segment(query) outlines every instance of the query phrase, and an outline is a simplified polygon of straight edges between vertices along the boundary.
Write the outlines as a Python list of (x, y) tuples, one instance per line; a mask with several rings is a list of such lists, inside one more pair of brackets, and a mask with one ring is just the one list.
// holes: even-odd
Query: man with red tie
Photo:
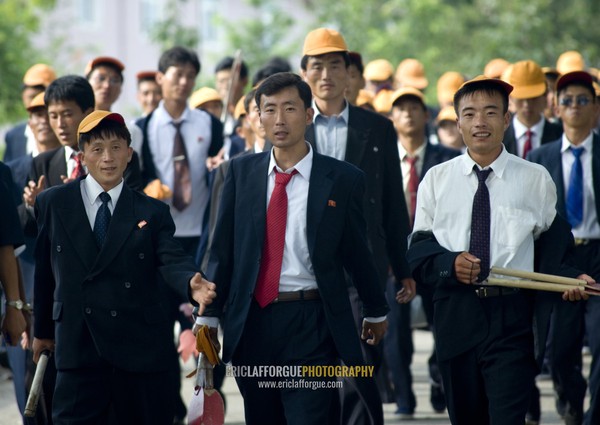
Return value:
[[(267, 138), (274, 145), (271, 151), (232, 159), (224, 186), (207, 272), (207, 277), (217, 285), (218, 297), (198, 321), (215, 329), (221, 317), (224, 331), (223, 362), (232, 361), (233, 366), (336, 366), (341, 358), (346, 366), (364, 365), (347, 291), (345, 272), (352, 276), (364, 305), (363, 314), (362, 338), (372, 345), (379, 343), (387, 326), (385, 316), (388, 310), (368, 244), (362, 206), (365, 186), (365, 175), (352, 165), (316, 153), (304, 137), (306, 126), (312, 122), (311, 88), (293, 73), (279, 73), (268, 78), (258, 88), (255, 97)], [(288, 379), (271, 376), (250, 377), (237, 374), (236, 379), (244, 399), (246, 424), (340, 424), (336, 378), (333, 373), (321, 378), (302, 376)], [(360, 393), (368, 397), (367, 389), (376, 392), (372, 377), (357, 378)], [(372, 423), (383, 424), (382, 412), (372, 411)], [(275, 388), (263, 389), (263, 381), (270, 381)]]

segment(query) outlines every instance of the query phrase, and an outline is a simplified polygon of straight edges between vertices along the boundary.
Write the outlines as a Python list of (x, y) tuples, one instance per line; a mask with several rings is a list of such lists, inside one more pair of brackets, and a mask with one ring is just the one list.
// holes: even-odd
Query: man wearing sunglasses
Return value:
[[(563, 74), (557, 82), (557, 97), (556, 112), (562, 121), (564, 133), (562, 137), (554, 142), (544, 145), (529, 154), (528, 159), (543, 165), (548, 169), (557, 187), (557, 211), (570, 222), (575, 240), (575, 265), (597, 280), (600, 276), (600, 136), (594, 135), (593, 130), (599, 107), (596, 98), (591, 75), (583, 70)], [(550, 351), (551, 369), (557, 395), (557, 407), (564, 406), (565, 424), (600, 424), (600, 333), (594, 331), (594, 327), (600, 320), (600, 298), (592, 297), (587, 302), (573, 303), (556, 303), (554, 310), (553, 342)], [(589, 380), (591, 398), (590, 407), (583, 422), (583, 405), (586, 392), (586, 382), (581, 372), (581, 354), (585, 322), (589, 326), (588, 339), (593, 358)]]

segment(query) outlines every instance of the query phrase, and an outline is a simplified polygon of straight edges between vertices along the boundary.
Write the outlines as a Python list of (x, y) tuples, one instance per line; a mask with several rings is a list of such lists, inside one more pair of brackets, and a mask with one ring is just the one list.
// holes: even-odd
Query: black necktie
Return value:
[(101, 249), (106, 237), (111, 218), (111, 214), (108, 207), (108, 203), (111, 199), (110, 195), (106, 192), (102, 192), (99, 196), (102, 202), (102, 204), (99, 209), (97, 213), (95, 221), (93, 230), (97, 245), (99, 249)]
[(490, 266), (490, 203), (489, 192), (486, 184), (486, 180), (493, 169), (482, 170), (480, 171), (477, 166), (473, 166), (479, 181), (477, 190), (473, 201), (471, 231), (470, 244), (469, 252), (481, 260), (481, 269), (478, 280), (480, 282), (486, 279), (489, 274)]

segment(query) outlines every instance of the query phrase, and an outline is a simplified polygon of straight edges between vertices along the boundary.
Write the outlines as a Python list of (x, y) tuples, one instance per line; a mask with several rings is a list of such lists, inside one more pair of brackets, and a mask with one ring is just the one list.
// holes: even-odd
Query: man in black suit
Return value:
[[(557, 115), (561, 118), (564, 131), (563, 137), (532, 152), (527, 159), (543, 165), (547, 168), (557, 187), (557, 211), (571, 223), (576, 246), (574, 258), (578, 267), (597, 279), (600, 275), (600, 180), (600, 137), (593, 134), (594, 119), (599, 108), (590, 74), (581, 71), (564, 74), (557, 82)], [(565, 409), (564, 413), (566, 424), (581, 424), (583, 420), (583, 405), (586, 392), (586, 383), (581, 371), (582, 360), (581, 355), (584, 332), (584, 321), (588, 328), (588, 342), (593, 355), (589, 381), (591, 400), (584, 424), (600, 423), (600, 338), (595, 330), (600, 317), (600, 301), (593, 297), (585, 303), (555, 303), (554, 312), (553, 341), (550, 348), (551, 371), (558, 399)]]
[[(35, 141), (32, 134), (27, 129), (28, 124), (26, 120), (14, 126), (6, 133), (5, 138), (6, 148), (4, 154), (4, 162), (8, 162), (28, 154), (36, 152)], [(25, 108), (27, 108), (34, 97), (45, 90), (52, 81), (56, 79), (55, 71), (49, 66), (45, 64), (36, 64), (27, 70), (23, 78), (22, 95), (22, 101)]]
[[(458, 156), (460, 152), (441, 145), (434, 145), (428, 142), (426, 128), (428, 120), (428, 112), (423, 93), (416, 88), (405, 87), (393, 92), (391, 99), (392, 105), (391, 118), (398, 137), (399, 160), (402, 173), (403, 189), (411, 225), (414, 220), (418, 185), (429, 169), (438, 164)], [(395, 278), (391, 275), (387, 282), (386, 297), (391, 310), (389, 315), (390, 327), (384, 341), (384, 352), (386, 356), (386, 363), (391, 371), (398, 414), (405, 418), (412, 417), (416, 406), (416, 400), (412, 388), (412, 375), (410, 369), (413, 352), (412, 334), (410, 324), (410, 316), (411, 304), (396, 303), (395, 298), (399, 288)], [(434, 350), (429, 360), (429, 372), (431, 381), (430, 401), (434, 411), (441, 413), (446, 409), (441, 377), (438, 368)], [(432, 291), (425, 285), (417, 285), (417, 291), (420, 295), (429, 325), (433, 327), (433, 310)]]
[(171, 360), (175, 354), (172, 342), (172, 324), (168, 316), (157, 273), (178, 293), (203, 304), (210, 303), (215, 294), (213, 285), (202, 278), (193, 261), (173, 238), (174, 225), (167, 206), (123, 185), (123, 174), (132, 155), (131, 138), (122, 116), (106, 111), (95, 111), (81, 121), (78, 132), (82, 160), (89, 172), (88, 176), (44, 192), (37, 197), (36, 208), (39, 229), (36, 247), (34, 357), (36, 361), (43, 350), (54, 351), (58, 370), (53, 405), (54, 424), (106, 423), (110, 411), (120, 423), (171, 424), (174, 414), (173, 382), (169, 377)]
[(562, 127), (558, 124), (548, 121), (543, 114), (547, 103), (546, 96), (548, 89), (545, 76), (540, 66), (531, 59), (514, 63), (508, 82), (514, 87), (509, 99), (515, 111), (509, 126), (505, 132), (503, 141), (508, 152), (526, 159), (528, 152), (546, 143), (556, 140), (562, 133)]
[[(406, 243), (409, 227), (406, 205), (402, 192), (402, 186), (395, 132), (391, 121), (377, 114), (349, 104), (345, 99), (344, 95), (348, 80), (348, 67), (350, 63), (346, 44), (340, 32), (324, 28), (320, 28), (309, 33), (305, 39), (301, 64), (302, 76), (311, 88), (314, 98), (315, 117), (306, 132), (306, 138), (317, 152), (351, 163), (361, 169), (366, 174), (366, 188), (364, 202), (369, 242), (375, 258), (381, 288), (385, 288), (389, 267), (403, 288), (402, 302), (409, 302), (415, 295), (415, 283), (411, 276), (405, 259)], [(351, 382), (345, 379), (343, 389), (343, 423), (360, 422), (365, 412)], [(380, 347), (373, 348), (363, 344), (367, 361), (378, 368), (382, 355)], [(360, 304), (354, 290), (349, 283), (349, 293), (355, 308), (356, 325), (360, 326)], [(381, 405), (380, 400), (373, 403)]]
[[(524, 422), (536, 369), (533, 340), (531, 303), (527, 291), (486, 285), (491, 266), (533, 271), (553, 272), (594, 282), (592, 278), (575, 269), (559, 267), (566, 254), (570, 237), (567, 227), (561, 227), (555, 210), (556, 190), (551, 178), (545, 169), (508, 153), (501, 142), (509, 122), (508, 99), (512, 86), (501, 80), (479, 76), (463, 84), (454, 96), (459, 128), (468, 148), (465, 154), (430, 169), (419, 186), (416, 216), (407, 257), (416, 279), (433, 288), (434, 312), (434, 327), (438, 362), (442, 375), (450, 419), (453, 424), (515, 424)], [(542, 269), (534, 263), (534, 250), (541, 250), (540, 256), (551, 257), (550, 267)], [(581, 292), (576, 289), (563, 293), (563, 299), (581, 299)], [(553, 229), (552, 243), (534, 244)]]
[[(364, 174), (353, 166), (316, 153), (304, 139), (305, 127), (312, 121), (311, 94), (309, 86), (293, 73), (279, 73), (268, 78), (257, 88), (256, 99), (267, 137), (273, 145), (272, 151), (232, 159), (224, 187), (207, 274), (217, 285), (219, 296), (198, 321), (212, 325), (216, 338), (216, 318), (221, 316), (224, 329), (223, 362), (232, 361), (234, 366), (272, 365), (277, 366), (314, 366), (337, 365), (340, 358), (349, 366), (364, 365), (347, 293), (345, 273), (351, 273), (364, 306), (362, 337), (370, 344), (378, 344), (387, 326), (385, 315), (388, 311), (367, 241), (363, 209)], [(244, 399), (246, 424), (339, 424), (334, 376), (328, 375), (324, 382), (306, 376), (295, 378), (291, 381), (277, 380), (280, 389), (264, 389), (257, 386), (269, 378), (236, 377)], [(329, 385), (315, 391), (302, 386), (296, 389), (283, 385), (304, 383)], [(383, 424), (382, 412), (373, 411), (373, 423)], [(358, 379), (363, 390), (369, 387), (372, 377)]]

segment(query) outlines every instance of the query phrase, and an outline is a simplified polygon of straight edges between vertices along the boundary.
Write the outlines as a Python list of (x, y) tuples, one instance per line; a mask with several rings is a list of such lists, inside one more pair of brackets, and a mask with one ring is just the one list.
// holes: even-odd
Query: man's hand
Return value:
[(35, 203), (35, 200), (38, 194), (46, 188), (45, 175), (41, 175), (37, 183), (34, 181), (29, 181), (27, 185), (24, 189), (23, 198), (24, 203), (28, 206), (33, 207)]
[[(585, 300), (589, 299), (589, 295), (583, 292), (581, 287), (572, 287), (574, 288), (564, 292), (562, 296), (563, 300), (568, 301), (576, 301)], [(594, 279), (590, 276), (586, 274), (583, 274), (576, 277), (580, 280), (585, 280), (586, 282), (591, 284), (596, 283)]]
[(18, 310), (15, 308), (8, 306), (6, 308), (6, 314), (2, 320), (1, 329), (7, 344), (11, 346), (16, 346), (21, 341), (21, 335), (27, 330), (27, 323), (22, 311)]
[(191, 329), (187, 329), (180, 333), (179, 340), (179, 345), (177, 351), (180, 355), (183, 361), (186, 363), (192, 354), (196, 356), (198, 355), (196, 348), (196, 337)]
[(476, 282), (480, 271), (480, 266), (481, 260), (475, 256), (467, 252), (463, 252), (457, 256), (454, 263), (454, 269), (456, 278), (460, 283), (467, 284), (472, 284)]
[(55, 341), (52, 339), (39, 339), (34, 337), (32, 346), (33, 352), (33, 361), (37, 364), (39, 360), (41, 354), (44, 350), (48, 350), (54, 353), (55, 347)]
[(370, 345), (377, 345), (382, 339), (387, 329), (388, 325), (387, 319), (377, 323), (373, 323), (363, 320), (361, 338), (362, 340), (366, 340), (366, 343)]
[(216, 155), (212, 157), (208, 157), (206, 160), (206, 166), (209, 172), (217, 168), (224, 160), (225, 148), (221, 148), (221, 149)]
[(190, 281), (190, 286), (192, 294), (193, 299), (199, 303), (199, 308), (198, 315), (201, 316), (204, 312), (205, 306), (212, 303), (212, 301), (216, 296), (216, 286), (215, 284), (204, 279), (200, 273), (196, 273)]
[(403, 288), (396, 293), (396, 302), (400, 304), (404, 304), (410, 302), (416, 295), (416, 283), (414, 279), (410, 278), (406, 278), (401, 281)]

